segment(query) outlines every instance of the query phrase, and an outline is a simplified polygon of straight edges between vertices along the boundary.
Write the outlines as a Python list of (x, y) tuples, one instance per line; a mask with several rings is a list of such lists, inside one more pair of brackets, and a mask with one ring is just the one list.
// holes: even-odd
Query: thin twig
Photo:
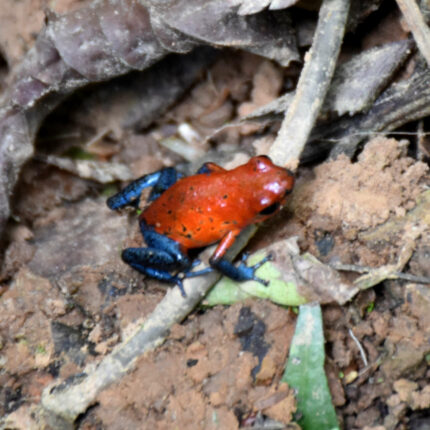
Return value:
[(277, 137), (270, 151), (269, 155), (276, 164), (283, 165), (289, 163), (289, 167), (293, 169), (297, 167), (299, 158), (307, 141), (318, 115), (331, 82), (344, 33), (350, 4), (349, 0), (325, 0), (320, 8), (319, 18), (312, 46), (306, 57), (305, 64), (299, 79), (295, 96), (288, 110)]
[(368, 365), (368, 361), (364, 349), (359, 341), (351, 329), (348, 329), (349, 334), (356, 344), (360, 352), (361, 357), (365, 367), (369, 366)]
[[(333, 263), (329, 265), (334, 269), (342, 271), (348, 271), (360, 273), (372, 273), (372, 271), (379, 270), (379, 268), (375, 268), (369, 267), (350, 264)], [(389, 275), (388, 279), (399, 279), (406, 280), (412, 282), (426, 284), (430, 284), (430, 277), (408, 274), (400, 272), (394, 272)]]
[(407, 24), (412, 33), (420, 51), (426, 60), (427, 63), (430, 67), (430, 31), (419, 8), (416, 0), (396, 0)]

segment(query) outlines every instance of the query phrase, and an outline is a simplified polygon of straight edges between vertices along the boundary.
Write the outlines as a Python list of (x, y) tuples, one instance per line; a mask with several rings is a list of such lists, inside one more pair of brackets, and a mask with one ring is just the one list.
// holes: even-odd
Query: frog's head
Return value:
[(248, 163), (253, 173), (253, 178), (250, 185), (253, 189), (253, 209), (256, 214), (256, 222), (259, 222), (273, 215), (286, 203), (287, 197), (293, 190), (295, 180), (292, 172), (285, 168), (275, 165), (268, 156), (261, 156), (253, 157)]

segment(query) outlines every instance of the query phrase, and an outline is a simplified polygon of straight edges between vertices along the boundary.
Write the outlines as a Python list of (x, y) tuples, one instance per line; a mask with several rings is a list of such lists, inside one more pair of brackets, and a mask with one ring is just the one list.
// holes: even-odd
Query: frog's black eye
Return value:
[(279, 208), (280, 207), (280, 203), (276, 202), (269, 206), (268, 206), (259, 212), (260, 215), (271, 215), (276, 212)]

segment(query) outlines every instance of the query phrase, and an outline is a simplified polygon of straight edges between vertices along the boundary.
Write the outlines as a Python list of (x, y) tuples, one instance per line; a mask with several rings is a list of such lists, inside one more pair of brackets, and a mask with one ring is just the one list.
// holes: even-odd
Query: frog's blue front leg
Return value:
[(255, 271), (266, 262), (271, 260), (273, 256), (269, 255), (253, 266), (248, 266), (245, 264), (248, 254), (244, 252), (240, 265), (236, 266), (225, 258), (216, 258), (212, 257), (210, 260), (210, 265), (219, 271), (226, 276), (236, 281), (242, 282), (244, 281), (253, 280), (260, 283), (265, 286), (268, 286), (269, 282), (260, 278), (255, 275)]
[(174, 168), (165, 168), (158, 171), (141, 177), (132, 182), (122, 190), (108, 199), (107, 202), (108, 207), (113, 210), (121, 208), (128, 205), (132, 205), (138, 207), (141, 194), (143, 189), (150, 187), (154, 187), (147, 201), (152, 201), (159, 197), (162, 193), (176, 182), (181, 176)]
[(214, 268), (211, 267), (207, 267), (194, 272), (192, 270), (195, 266), (201, 263), (201, 261), (199, 260), (194, 260), (192, 265), (184, 274), (183, 278), (191, 278), (205, 275), (214, 271)]

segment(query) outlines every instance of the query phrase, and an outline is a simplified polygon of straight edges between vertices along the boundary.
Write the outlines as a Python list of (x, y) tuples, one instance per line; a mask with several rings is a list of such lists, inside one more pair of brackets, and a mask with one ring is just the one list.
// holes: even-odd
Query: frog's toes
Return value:
[(190, 271), (195, 267), (199, 265), (201, 262), (201, 260), (199, 259), (194, 259), (189, 270)]
[(266, 287), (268, 287), (270, 283), (270, 281), (268, 280), (264, 280), (258, 277), (254, 276), (253, 280), (260, 283), (261, 284)]
[(180, 290), (182, 297), (185, 298), (187, 297), (187, 295), (185, 291), (182, 283), (180, 284), (178, 284), (178, 286)]
[(187, 296), (186, 291), (185, 293), (184, 287), (182, 281), (182, 279), (185, 277), (183, 276), (178, 275), (173, 278), (172, 281), (178, 286), (181, 293), (182, 297), (186, 298)]
[(248, 251), (244, 251), (242, 254), (241, 259), (240, 261), (244, 263), (248, 258), (250, 254)]
[(249, 267), (252, 271), (252, 280), (258, 282), (266, 287), (269, 285), (270, 281), (261, 279), (255, 275), (255, 271), (258, 269), (267, 262), (273, 260), (273, 254), (269, 254), (266, 256), (257, 263), (254, 265)]
[(271, 254), (269, 254), (261, 260), (259, 262), (252, 266), (253, 269), (256, 270), (267, 262), (273, 260), (273, 255)]

